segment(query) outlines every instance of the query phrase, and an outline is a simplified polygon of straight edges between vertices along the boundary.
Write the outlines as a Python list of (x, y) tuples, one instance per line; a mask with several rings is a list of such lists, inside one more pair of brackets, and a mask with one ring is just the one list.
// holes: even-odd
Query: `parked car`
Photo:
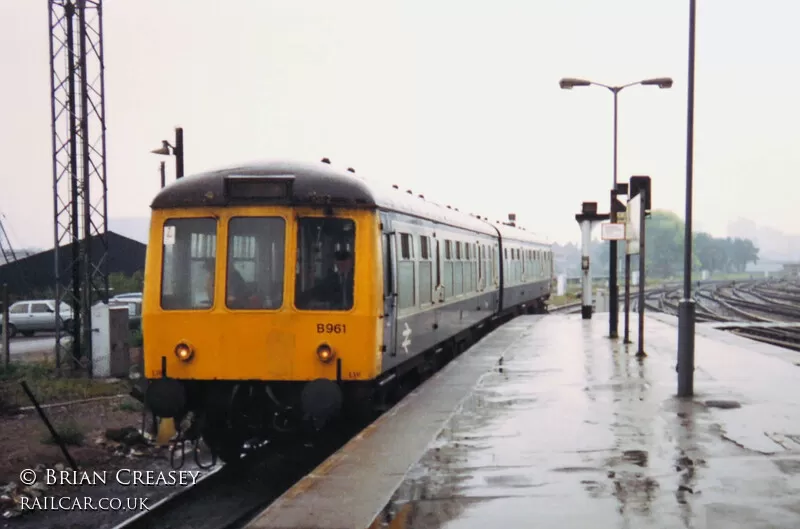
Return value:
[(113, 296), (110, 301), (120, 301), (124, 302), (131, 301), (137, 302), (135, 301), (141, 302), (142, 298), (142, 292), (132, 292), (130, 293), (125, 293)]
[[(14, 303), (9, 308), (9, 337), (14, 337), (18, 332), (25, 336), (32, 336), (36, 332), (52, 332), (56, 330), (55, 300), (27, 300)], [(71, 330), (73, 316), (73, 311), (66, 303), (60, 302), (60, 317), (65, 330)], [(0, 334), (2, 331), (2, 317), (0, 313)]]
[(142, 292), (132, 292), (130, 293), (125, 293), (116, 295), (109, 299), (109, 306), (114, 307), (124, 306), (128, 308), (129, 318), (133, 321), (141, 317), (142, 297)]

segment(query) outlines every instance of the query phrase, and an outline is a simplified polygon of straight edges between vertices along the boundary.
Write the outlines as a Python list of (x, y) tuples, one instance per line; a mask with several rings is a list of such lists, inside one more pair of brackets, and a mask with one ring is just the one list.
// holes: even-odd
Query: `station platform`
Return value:
[(695, 397), (677, 399), (677, 319), (661, 313), (645, 317), (645, 358), (636, 358), (636, 318), (631, 318), (633, 345), (608, 339), (608, 318), (581, 319), (579, 315), (520, 316), (488, 335), (393, 408), (277, 500), (246, 527), (253, 529), (325, 528), (333, 529), (424, 528), (615, 528), (778, 529), (800, 527), (800, 356), (795, 352), (748, 340), (699, 323), (696, 329)]

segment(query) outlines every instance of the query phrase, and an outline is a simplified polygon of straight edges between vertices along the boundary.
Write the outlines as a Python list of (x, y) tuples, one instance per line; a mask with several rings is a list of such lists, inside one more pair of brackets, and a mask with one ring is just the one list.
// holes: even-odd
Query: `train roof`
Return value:
[[(152, 209), (207, 207), (220, 207), (244, 204), (280, 204), (361, 208), (375, 208), (402, 213), (494, 236), (499, 232), (502, 237), (532, 243), (549, 244), (544, 238), (520, 228), (499, 222), (494, 223), (484, 218), (441, 205), (399, 188), (370, 181), (348, 170), (343, 170), (324, 162), (310, 163), (285, 160), (269, 160), (230, 166), (184, 177), (169, 184), (156, 195), (151, 204)], [(251, 194), (237, 198), (230, 190), (230, 182), (290, 182), (283, 198), (272, 197), (259, 199)]]

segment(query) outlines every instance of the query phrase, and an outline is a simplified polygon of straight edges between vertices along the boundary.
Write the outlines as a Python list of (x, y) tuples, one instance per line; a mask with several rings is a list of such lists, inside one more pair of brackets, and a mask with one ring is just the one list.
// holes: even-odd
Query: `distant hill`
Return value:
[(108, 223), (108, 230), (145, 244), (147, 244), (149, 235), (150, 219), (145, 217), (123, 217), (121, 218), (109, 218)]
[(759, 250), (759, 257), (763, 260), (788, 261), (800, 261), (800, 235), (788, 234), (772, 228), (757, 225), (753, 220), (740, 218), (728, 223), (728, 237), (737, 237), (751, 239)]

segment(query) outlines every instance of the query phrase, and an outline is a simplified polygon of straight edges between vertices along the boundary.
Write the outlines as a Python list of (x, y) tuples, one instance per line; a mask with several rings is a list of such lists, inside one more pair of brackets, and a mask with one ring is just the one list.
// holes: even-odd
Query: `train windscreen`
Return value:
[(228, 227), (228, 243), (226, 297), (226, 304), (229, 309), (240, 310), (277, 309), (281, 307), (283, 300), (284, 270), (285, 220), (279, 217), (238, 217), (230, 220)]
[(355, 222), (349, 219), (326, 217), (307, 217), (298, 219), (297, 259), (295, 297), (295, 306), (301, 310), (350, 310), (353, 305), (355, 262)]
[(164, 224), (162, 241), (163, 247), (161, 305), (164, 310), (198, 310), (210, 308), (215, 300), (213, 287), (215, 279), (217, 220), (210, 218), (168, 219)]

